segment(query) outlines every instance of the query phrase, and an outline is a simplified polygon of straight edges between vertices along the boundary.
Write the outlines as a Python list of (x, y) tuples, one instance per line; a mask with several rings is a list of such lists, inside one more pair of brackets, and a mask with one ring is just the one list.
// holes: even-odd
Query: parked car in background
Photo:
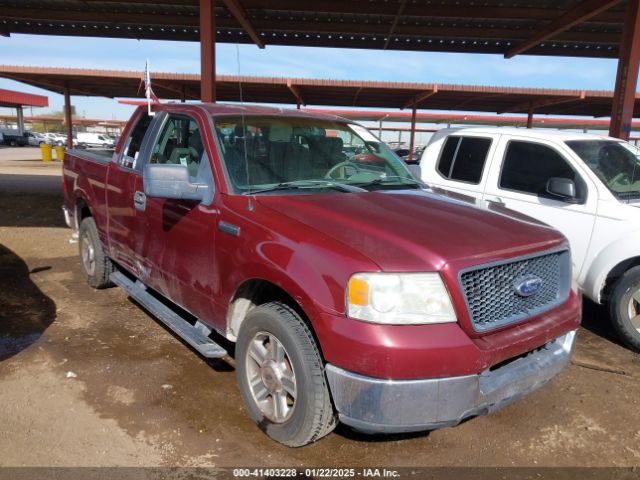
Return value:
[(623, 342), (633, 349), (640, 350), (640, 160), (635, 146), (615, 138), (578, 133), (502, 128), (467, 128), (442, 130), (434, 135), (420, 162), (422, 179), (430, 184), (473, 196), (494, 205), (499, 204), (542, 221), (558, 229), (570, 240), (575, 278), (589, 299), (608, 306), (612, 325)]
[(394, 153), (400, 158), (404, 157), (408, 155), (410, 151), (408, 148), (400, 147), (395, 147), (397, 148), (392, 148), (393, 153)]
[(419, 147), (415, 147), (411, 159), (409, 154), (411, 150), (409, 148), (399, 147), (393, 148), (392, 151), (403, 161), (408, 164), (418, 164), (424, 148), (423, 146)]
[(46, 138), (44, 134), (36, 132), (30, 131), (24, 133), (28, 141), (28, 144), (32, 146), (38, 146), (42, 144), (48, 143)]
[(405, 165), (365, 128), (340, 117), (276, 108), (203, 104), (162, 104), (151, 118), (143, 107), (136, 110), (113, 154), (73, 150), (65, 152), (63, 175), (64, 208), (67, 224), (79, 231), (80, 268), (90, 286), (104, 289), (114, 282), (205, 357), (220, 358), (228, 354), (216, 338), (234, 343), (236, 375), (248, 414), (269, 437), (288, 446), (303, 446), (329, 434), (339, 421), (365, 432), (409, 432), (456, 425), (465, 419), (495, 410), (546, 384), (567, 365), (580, 318), (580, 295), (571, 283), (571, 261), (566, 240), (560, 233), (527, 217), (516, 219), (497, 208), (489, 208), (435, 194), (412, 176)]
[(48, 132), (43, 134), (48, 140), (47, 144), (48, 143), (55, 146), (61, 146), (66, 145), (67, 140), (67, 136), (60, 133)]
[(87, 132), (78, 132), (77, 137), (78, 141), (84, 144), (89, 147), (99, 147), (107, 149), (115, 148), (115, 143), (113, 139), (106, 135), (102, 134)]
[(405, 155), (400, 158), (406, 163), (410, 165), (418, 165), (425, 147), (417, 147), (411, 156), (410, 156), (408, 151), (406, 155)]
[(24, 134), (20, 134), (18, 130), (12, 129), (2, 129), (3, 136), (3, 140), (2, 140), (5, 145), (12, 146), (17, 146), (21, 147), (27, 145), (28, 145), (28, 139)]

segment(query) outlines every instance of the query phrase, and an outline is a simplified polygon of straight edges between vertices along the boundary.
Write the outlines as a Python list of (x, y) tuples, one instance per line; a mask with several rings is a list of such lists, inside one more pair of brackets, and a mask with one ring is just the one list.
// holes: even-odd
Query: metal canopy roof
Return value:
[[(417, 123), (442, 125), (443, 124), (480, 126), (478, 125), (526, 127), (527, 122), (527, 116), (505, 116), (446, 113), (448, 114), (417, 113), (416, 118)], [(351, 110), (306, 108), (305, 111), (320, 113), (329, 113), (357, 121), (406, 123), (411, 123), (411, 112), (398, 112), (367, 110)], [(542, 117), (534, 117), (533, 126), (542, 128), (575, 129), (608, 130), (609, 124), (609, 119), (562, 118), (546, 116)], [(632, 123), (632, 128), (636, 130), (640, 129), (640, 121)], [(434, 129), (421, 129), (426, 132)], [(376, 130), (372, 125), (371, 129)]]
[[(524, 52), (541, 55), (580, 56), (617, 58), (623, 23), (626, 2), (619, 0), (541, 0), (533, 1), (507, 0), (324, 0), (218, 0), (216, 10), (217, 42), (331, 47), (456, 52), (497, 53), (509, 56)], [(16, 33), (197, 41), (199, 37), (199, 0), (131, 0), (123, 1), (89, 0), (0, 0), (0, 36)]]
[(18, 92), (4, 89), (0, 89), (0, 107), (7, 107), (12, 108), (25, 106), (42, 107), (48, 107), (48, 97), (40, 95)]
[[(573, 115), (605, 117), (611, 113), (612, 92), (476, 86), (385, 82), (219, 76), (217, 80), (218, 97), (219, 101), (239, 101), (241, 87), (243, 101), (254, 103), (273, 103), (296, 104), (299, 99), (302, 105), (387, 108), (409, 108), (415, 99), (419, 109), (459, 111), (471, 111), (501, 113), (526, 113), (532, 105), (536, 114)], [(68, 87), (72, 95), (139, 98), (145, 95), (141, 86), (142, 72), (6, 66), (0, 65), (0, 76), (59, 93)], [(200, 75), (152, 72), (151, 77), (154, 91), (162, 99), (179, 99), (183, 94), (187, 98), (199, 99)], [(636, 95), (635, 117), (640, 117), (640, 95)]]

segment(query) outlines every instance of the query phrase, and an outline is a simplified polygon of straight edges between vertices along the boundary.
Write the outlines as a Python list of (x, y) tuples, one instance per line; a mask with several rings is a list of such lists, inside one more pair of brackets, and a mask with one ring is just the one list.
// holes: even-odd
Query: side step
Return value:
[(122, 288), (133, 298), (142, 305), (174, 332), (206, 358), (221, 358), (227, 355), (226, 350), (212, 340), (208, 336), (211, 331), (208, 327), (200, 322), (196, 322), (195, 326), (151, 295), (143, 284), (139, 280), (134, 282), (121, 273), (116, 271), (110, 275), (110, 279), (113, 283)]

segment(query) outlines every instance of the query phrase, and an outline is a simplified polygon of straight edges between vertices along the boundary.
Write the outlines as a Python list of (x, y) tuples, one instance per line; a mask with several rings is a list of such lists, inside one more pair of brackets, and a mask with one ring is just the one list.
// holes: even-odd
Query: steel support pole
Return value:
[(17, 128), (19, 135), (23, 136), (24, 130), (24, 117), (23, 108), (22, 106), (18, 106), (17, 108), (16, 106), (17, 120)]
[(378, 135), (381, 140), (382, 138), (382, 132), (383, 124), (383, 120), (379, 120), (379, 124)]
[(615, 137), (627, 140), (630, 135), (635, 103), (635, 97), (640, 61), (640, 0), (628, 0), (622, 36), (620, 46), (618, 65), (611, 117), (609, 135)]
[(201, 102), (216, 102), (216, 96), (215, 48), (216, 36), (215, 7), (215, 0), (200, 0), (200, 41), (201, 63)]
[(415, 101), (412, 106), (411, 128), (410, 133), (409, 158), (408, 158), (410, 163), (413, 159), (413, 153), (415, 137), (416, 118), (417, 108), (417, 104)]
[(532, 103), (530, 103), (530, 106), (528, 111), (527, 122), (527, 128), (529, 129), (533, 128), (533, 120), (534, 108)]
[(64, 90), (64, 116), (66, 128), (67, 140), (67, 148), (73, 148), (73, 129), (72, 118), (71, 105), (70, 92), (67, 86)]

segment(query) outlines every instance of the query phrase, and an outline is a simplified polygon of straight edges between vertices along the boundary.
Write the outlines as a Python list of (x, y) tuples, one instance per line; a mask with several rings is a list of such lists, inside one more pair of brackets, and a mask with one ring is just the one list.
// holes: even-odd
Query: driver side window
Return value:
[(195, 119), (184, 115), (170, 113), (153, 148), (150, 163), (183, 165), (187, 167), (191, 178), (195, 179), (203, 177), (202, 168), (206, 167), (206, 161), (203, 161), (204, 145), (199, 127)]

